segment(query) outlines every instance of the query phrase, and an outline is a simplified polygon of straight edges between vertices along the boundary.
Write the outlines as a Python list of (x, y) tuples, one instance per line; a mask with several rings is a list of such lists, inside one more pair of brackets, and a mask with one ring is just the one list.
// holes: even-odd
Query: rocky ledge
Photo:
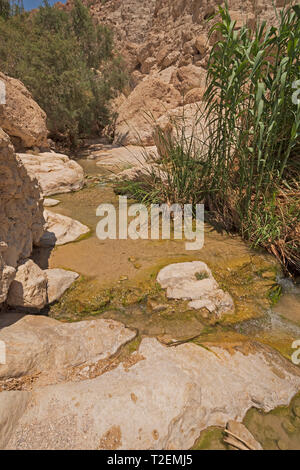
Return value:
[[(1, 331), (0, 338), (9, 344), (8, 350), (14, 352), (8, 358), (8, 366), (0, 366), (0, 375), (4, 378), (13, 376), (23, 380), (23, 386), (17, 390), (0, 392), (1, 421), (5, 420), (6, 434), (1, 436), (1, 447), (10, 449), (190, 449), (202, 430), (212, 425), (223, 426), (230, 420), (241, 421), (249, 408), (256, 407), (268, 411), (280, 405), (288, 404), (300, 385), (300, 370), (269, 348), (253, 343), (235, 344), (228, 350), (223, 346), (202, 347), (190, 343), (172, 347), (166, 347), (153, 338), (144, 338), (138, 350), (114, 367), (98, 367), (100, 359), (112, 357), (119, 347), (134, 338), (135, 333), (112, 321), (102, 320), (65, 325), (42, 317), (28, 317)], [(76, 365), (81, 367), (72, 376), (66, 373), (67, 367)], [(29, 374), (41, 373), (36, 380), (30, 380)], [(7, 410), (13, 407), (15, 412), (7, 414)]]

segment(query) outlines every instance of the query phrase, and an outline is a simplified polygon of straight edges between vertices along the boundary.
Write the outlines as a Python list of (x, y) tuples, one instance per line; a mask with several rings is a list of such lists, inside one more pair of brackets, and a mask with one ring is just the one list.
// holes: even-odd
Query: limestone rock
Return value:
[(0, 394), (0, 450), (3, 450), (8, 442), (15, 427), (18, 421), (24, 412), (29, 402), (31, 394), (29, 392), (15, 391), (2, 391)]
[(208, 38), (206, 34), (201, 34), (195, 38), (195, 46), (201, 55), (202, 56), (204, 56), (208, 50)]
[(0, 304), (3, 303), (6, 299), (10, 285), (13, 280), (15, 276), (16, 271), (15, 268), (6, 265), (2, 256), (2, 253), (8, 249), (7, 244), (4, 242), (0, 242)]
[(37, 178), (44, 196), (48, 196), (60, 193), (65, 193), (82, 189), (84, 182), (84, 172), (81, 166), (73, 160), (69, 159), (69, 157), (65, 155), (52, 152), (45, 152), (37, 155), (27, 154), (18, 154), (28, 173), (33, 178)]
[(6, 93), (6, 105), (0, 105), (0, 127), (10, 136), (15, 139), (15, 143), (26, 148), (37, 147), (48, 147), (47, 141), (46, 114), (33, 99), (30, 93), (20, 81), (9, 77), (0, 72), (0, 80), (5, 83)]
[(14, 279), (11, 283), (7, 299), (8, 305), (15, 307), (20, 307), (36, 309), (42, 309), (47, 303), (47, 277), (44, 271), (43, 271), (31, 260), (27, 260), (17, 268), (17, 271)]
[(9, 138), (0, 128), (0, 242), (1, 246), (0, 251), (0, 304), (4, 301), (6, 297), (10, 283), (14, 276), (15, 269), (20, 259), (28, 258), (31, 253), (33, 245), (38, 242), (43, 232), (44, 221), (41, 195), (37, 181), (30, 179), (22, 163), (15, 154)]
[(210, 426), (225, 426), (229, 420), (242, 420), (247, 410), (253, 406), (269, 411), (276, 406), (287, 404), (300, 387), (300, 373), (298, 368), (263, 346), (247, 354), (237, 350), (232, 354), (219, 347), (210, 346), (210, 350), (190, 343), (171, 348), (160, 345), (155, 338), (144, 338), (138, 352), (132, 355), (129, 363), (120, 364), (117, 368), (94, 379), (49, 386), (34, 390), (31, 404), (20, 419), (6, 448), (11, 449), (154, 449), (173, 449), (182, 450), (191, 448), (202, 430)]
[(90, 232), (88, 227), (73, 219), (69, 217), (54, 213), (45, 209), (44, 212), (44, 217), (46, 221), (45, 231), (40, 240), (38, 245), (41, 246), (46, 247), (58, 245), (61, 245), (72, 242), (76, 240), (81, 236)]
[(74, 272), (61, 269), (48, 269), (44, 271), (47, 277), (47, 287), (48, 303), (51, 303), (59, 299), (80, 275)]
[(219, 288), (217, 283), (212, 275), (211, 271), (205, 263), (198, 261), (193, 262), (177, 263), (166, 266), (160, 271), (157, 277), (157, 281), (162, 287), (167, 289), (167, 294), (168, 298), (190, 300), (189, 307), (197, 309), (205, 308), (211, 312), (215, 312), (219, 317), (226, 313), (234, 311), (234, 304), (230, 295)]
[(142, 74), (148, 74), (154, 66), (156, 63), (156, 59), (152, 57), (148, 57), (143, 63), (141, 67), (141, 70)]
[(176, 69), (172, 76), (171, 83), (184, 95), (192, 89), (195, 88), (205, 88), (206, 73), (202, 68), (191, 64), (186, 66)]
[(124, 344), (135, 337), (136, 333), (124, 327), (121, 323), (111, 320), (96, 320), (65, 324), (50, 318), (41, 316), (26, 315), (14, 324), (0, 330), (0, 340), (5, 342), (7, 354), (6, 365), (0, 365), (0, 379), (25, 376), (30, 374), (58, 372), (63, 370), (67, 367), (93, 362), (110, 357)]
[(53, 207), (59, 204), (61, 202), (58, 200), (49, 198), (45, 198), (47, 199), (44, 199), (43, 203), (44, 207)]
[(173, 87), (156, 77), (154, 78), (147, 78), (140, 82), (127, 99), (119, 108), (119, 115), (116, 124), (116, 136), (115, 141), (125, 145), (132, 144), (136, 144), (153, 145), (152, 129), (155, 123), (155, 119), (159, 118), (163, 114), (169, 109), (177, 107), (181, 101), (181, 94)]
[(256, 441), (256, 440), (247, 428), (242, 423), (232, 420), (227, 423), (225, 432), (229, 430), (228, 436), (225, 440), (231, 447), (236, 448), (243, 450), (263, 450), (263, 449), (260, 443)]

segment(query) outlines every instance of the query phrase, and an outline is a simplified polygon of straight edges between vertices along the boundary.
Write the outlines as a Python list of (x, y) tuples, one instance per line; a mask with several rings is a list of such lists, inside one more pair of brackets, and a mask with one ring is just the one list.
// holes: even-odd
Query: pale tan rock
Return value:
[(204, 95), (205, 91), (205, 88), (203, 88), (197, 87), (199, 88), (194, 88), (187, 92), (184, 97), (184, 103), (185, 105), (189, 104), (198, 103), (203, 100)]
[(149, 74), (151, 70), (154, 66), (156, 63), (156, 59), (153, 57), (148, 57), (143, 63), (141, 67), (141, 70), (142, 74)]
[(180, 55), (180, 52), (178, 51), (170, 51), (172, 52), (168, 53), (166, 57), (162, 60), (161, 65), (162, 68), (167, 68), (174, 64), (178, 59)]
[(71, 192), (81, 190), (84, 184), (84, 172), (81, 166), (73, 160), (69, 159), (69, 157), (65, 155), (52, 152), (45, 152), (37, 155), (29, 154), (18, 154), (28, 173), (32, 178), (36, 178), (38, 180), (44, 196), (49, 196), (54, 194)]
[(205, 34), (201, 34), (195, 38), (195, 46), (201, 55), (202, 56), (203, 56), (207, 53), (208, 49), (208, 36)]
[(3, 450), (8, 442), (14, 429), (25, 410), (29, 402), (30, 398), (30, 392), (22, 391), (2, 391), (0, 394), (0, 450)]
[(238, 30), (242, 28), (242, 27), (246, 25), (251, 28), (255, 28), (254, 27), (256, 23), (255, 15), (253, 13), (247, 12), (243, 12), (239, 11), (229, 10), (229, 15), (230, 13), (231, 20), (236, 22), (235, 27), (236, 30)]
[(228, 433), (228, 437), (226, 441), (234, 448), (243, 448), (250, 450), (263, 450), (261, 445), (254, 437), (251, 433), (246, 427), (246, 426), (239, 422), (231, 420), (227, 423), (225, 433), (227, 429), (231, 434)]
[(163, 347), (155, 338), (144, 338), (137, 353), (131, 356), (131, 364), (120, 364), (117, 368), (91, 380), (54, 385), (34, 390), (31, 404), (20, 419), (6, 448), (11, 449), (121, 449), (181, 450), (190, 449), (202, 430), (210, 426), (225, 426), (229, 420), (242, 420), (248, 409), (254, 406), (267, 411), (289, 402), (300, 386), (300, 374), (299, 369), (266, 347), (260, 346), (247, 354), (237, 351), (231, 354), (220, 347), (211, 346), (209, 350), (190, 343), (171, 348)]
[(204, 69), (191, 64), (186, 66), (178, 68), (174, 73), (172, 77), (171, 82), (180, 92), (185, 95), (186, 93), (195, 88), (205, 88), (206, 73)]
[(8, 247), (6, 243), (4, 242), (0, 242), (0, 304), (4, 302), (6, 299), (10, 285), (13, 280), (15, 276), (16, 270), (11, 266), (7, 266), (3, 258), (2, 253), (6, 251)]
[(231, 296), (220, 288), (214, 278), (211, 271), (205, 263), (198, 261), (193, 262), (177, 263), (166, 266), (160, 271), (157, 277), (157, 281), (163, 289), (167, 289), (167, 294), (168, 298), (177, 299), (191, 300), (188, 305), (192, 308), (198, 309), (205, 308), (212, 313), (216, 313), (219, 318), (225, 314), (234, 312), (234, 304)]
[(14, 138), (22, 146), (27, 148), (34, 147), (48, 147), (47, 141), (46, 114), (33, 99), (30, 93), (20, 81), (9, 77), (0, 71), (0, 80), (5, 83), (6, 93), (6, 105), (0, 105), (0, 127), (10, 136)]
[(36, 181), (30, 179), (22, 163), (15, 154), (8, 135), (0, 128), (0, 304), (5, 300), (9, 286), (14, 277), (15, 269), (19, 260), (29, 257), (32, 251), (33, 244), (38, 242), (43, 232), (44, 221), (43, 216), (42, 201), (39, 187)]
[(89, 233), (90, 229), (86, 226), (80, 223), (80, 222), (69, 217), (54, 213), (46, 209), (44, 211), (44, 217), (46, 221), (45, 227), (45, 231), (40, 240), (37, 246), (42, 246), (46, 247), (58, 245), (61, 245), (72, 242), (76, 240), (81, 236), (85, 234)]
[(152, 131), (155, 120), (163, 114), (169, 109), (176, 107), (180, 104), (181, 98), (180, 93), (172, 86), (157, 78), (153, 78), (149, 77), (144, 79), (133, 91), (119, 109), (119, 115), (116, 124), (115, 141), (126, 145), (130, 144), (145, 145), (153, 145)]
[(0, 330), (0, 340), (5, 342), (7, 355), (6, 365), (0, 365), (0, 379), (43, 373), (62, 372), (67, 368), (83, 364), (93, 363), (111, 356), (124, 344), (134, 338), (136, 333), (124, 327), (121, 323), (111, 320), (96, 320), (73, 323), (62, 323), (58, 321), (44, 316), (26, 315), (14, 324)]
[(47, 277), (44, 271), (43, 271), (31, 260), (27, 260), (17, 268), (15, 277), (10, 286), (7, 299), (8, 306), (16, 307), (20, 307), (36, 309), (42, 309), (47, 303)]
[(75, 281), (79, 276), (79, 274), (74, 272), (61, 269), (48, 269), (44, 271), (47, 277), (47, 300), (49, 304), (59, 299), (66, 291)]
[[(157, 120), (157, 124), (162, 130), (170, 132), (174, 137), (180, 135), (184, 127), (184, 134), (185, 138), (181, 145), (186, 145), (191, 137), (194, 141), (193, 144), (196, 145), (199, 152), (203, 144), (202, 143), (207, 137), (209, 130), (206, 125), (205, 108), (205, 102), (196, 102), (175, 108), (168, 111)], [(200, 153), (205, 157), (205, 147)], [(188, 92), (186, 96), (189, 96)]]
[(53, 207), (59, 204), (61, 202), (58, 200), (49, 198), (45, 198), (47, 199), (44, 199), (43, 203), (44, 207)]

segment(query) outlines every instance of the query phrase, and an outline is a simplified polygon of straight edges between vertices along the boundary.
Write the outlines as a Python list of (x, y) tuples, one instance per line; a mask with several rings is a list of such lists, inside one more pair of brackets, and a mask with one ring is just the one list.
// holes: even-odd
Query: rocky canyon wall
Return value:
[[(188, 114), (194, 115), (193, 106), (199, 107), (204, 91), (209, 52), (216, 39), (216, 35), (208, 36), (208, 32), (214, 22), (213, 15), (224, 2), (217, 0), (109, 0), (103, 3), (99, 0), (84, 0), (96, 21), (106, 24), (115, 31), (115, 50), (122, 55), (127, 65), (130, 75), (130, 88), (125, 95), (119, 97), (115, 105), (118, 115), (115, 131), (115, 141), (126, 145), (141, 143), (147, 145), (153, 144), (152, 131), (153, 124), (149, 118), (149, 113), (155, 121), (161, 118), (165, 121), (165, 116), (184, 105), (189, 105)], [(231, 18), (236, 21), (235, 29), (240, 29), (244, 23), (253, 27), (257, 21), (266, 20), (269, 25), (276, 24), (276, 11), (287, 3), (296, 3), (293, 1), (275, 0), (275, 10), (270, 0), (228, 0)], [(68, 1), (67, 8), (71, 7), (72, 0)]]

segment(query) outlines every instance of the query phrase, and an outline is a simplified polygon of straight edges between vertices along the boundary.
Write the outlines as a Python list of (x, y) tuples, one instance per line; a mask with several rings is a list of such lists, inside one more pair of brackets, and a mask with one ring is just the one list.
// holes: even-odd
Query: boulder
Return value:
[(49, 198), (45, 198), (47, 199), (44, 199), (43, 203), (44, 207), (53, 207), (59, 204), (61, 202), (58, 200)]
[(27, 260), (17, 268), (15, 277), (10, 286), (7, 299), (7, 303), (11, 306), (32, 309), (42, 309), (47, 303), (47, 277), (44, 271), (43, 271), (31, 260)]
[(258, 407), (267, 412), (280, 405), (288, 404), (294, 394), (300, 389), (300, 373), (298, 368), (264, 346), (252, 347), (248, 353), (237, 349), (230, 353), (221, 347), (213, 346), (206, 348), (189, 343), (172, 348), (162, 346), (155, 338), (144, 338), (137, 352), (131, 355), (130, 360), (94, 379), (57, 384), (35, 389), (30, 405), (20, 419), (6, 448), (11, 449), (83, 449), (134, 450), (138, 449), (165, 450), (186, 450), (191, 448), (202, 430), (210, 426), (225, 426), (230, 419), (241, 421), (250, 407)]
[(167, 68), (175, 63), (178, 59), (180, 55), (180, 52), (178, 51), (172, 51), (166, 55), (160, 64), (163, 69)]
[(144, 74), (149, 74), (151, 70), (154, 66), (156, 63), (156, 59), (153, 57), (148, 57), (143, 63), (141, 67), (141, 73)]
[(107, 358), (116, 353), (121, 346), (134, 338), (137, 334), (120, 323), (112, 320), (96, 320), (65, 324), (53, 319), (43, 316), (26, 315), (14, 324), (0, 330), (0, 341), (4, 341), (6, 345), (6, 365), (0, 365), (0, 379), (18, 378), (27, 375), (44, 373), (48, 374), (55, 373), (61, 373), (67, 368), (83, 364), (90, 364)]
[(155, 120), (168, 110), (177, 107), (181, 101), (180, 93), (171, 85), (160, 79), (157, 77), (148, 77), (139, 83), (119, 109), (119, 114), (116, 122), (115, 143), (121, 143), (125, 145), (131, 144), (135, 144), (153, 145), (152, 131), (155, 124)]
[(62, 269), (48, 269), (43, 272), (46, 274), (48, 283), (47, 284), (47, 288), (48, 302), (49, 304), (59, 299), (73, 283), (79, 276), (79, 274), (75, 272), (69, 271)]
[(208, 36), (205, 34), (201, 34), (197, 36), (195, 40), (195, 46), (201, 56), (203, 56), (207, 53), (208, 49)]
[(54, 213), (50, 211), (45, 209), (44, 212), (44, 217), (46, 221), (45, 227), (45, 231), (40, 240), (38, 245), (44, 247), (49, 247), (57, 245), (61, 245), (72, 242), (76, 240), (83, 235), (89, 233), (90, 229), (86, 226), (80, 223), (80, 222), (69, 217)]
[(171, 79), (171, 82), (174, 86), (180, 93), (184, 95), (191, 90), (195, 88), (199, 89), (200, 88), (204, 89), (206, 80), (206, 71), (202, 68), (191, 64), (186, 66), (183, 66), (175, 70)]
[(188, 305), (192, 308), (198, 309), (205, 308), (210, 312), (215, 314), (219, 317), (226, 313), (233, 313), (234, 309), (234, 304), (230, 295), (219, 288), (217, 283), (213, 276), (211, 271), (205, 263), (198, 261), (193, 262), (177, 263), (166, 266), (160, 271), (157, 277), (157, 281), (163, 289), (167, 289), (167, 294), (168, 298), (176, 299), (191, 300)]
[(4, 449), (18, 421), (24, 412), (29, 402), (30, 398), (30, 392), (22, 391), (2, 391), (0, 394), (0, 450)]
[(29, 154), (18, 154), (30, 177), (37, 179), (41, 188), (43, 195), (48, 196), (55, 194), (76, 191), (82, 189), (84, 182), (84, 172), (81, 166), (73, 160), (69, 159), (69, 157), (65, 155), (52, 152), (45, 152), (37, 155)]
[[(187, 92), (184, 97), (184, 103), (185, 105), (190, 104), (198, 103), (198, 107), (199, 105), (199, 104), (203, 99), (205, 91), (205, 88), (201, 88), (197, 87), (199, 88), (194, 88)], [(194, 118), (197, 119), (197, 117), (195, 114)]]
[[(181, 144), (186, 145), (191, 137), (194, 141), (193, 143), (199, 152), (202, 147), (201, 154), (205, 157), (206, 148), (203, 144), (207, 137), (209, 130), (206, 125), (205, 108), (205, 103), (198, 101), (169, 110), (157, 120), (157, 124), (162, 130), (170, 133), (176, 138), (182, 135), (182, 130), (184, 127), (184, 139), (181, 139)], [(200, 89), (193, 89), (185, 95), (184, 99), (193, 101), (193, 96), (196, 100), (196, 96)], [(200, 92), (199, 98), (202, 93)]]
[(0, 72), (0, 80), (5, 84), (6, 94), (6, 105), (0, 105), (0, 127), (10, 136), (14, 139), (14, 143), (18, 146), (27, 148), (36, 147), (48, 147), (47, 139), (46, 114), (33, 99), (31, 94), (21, 82)]

